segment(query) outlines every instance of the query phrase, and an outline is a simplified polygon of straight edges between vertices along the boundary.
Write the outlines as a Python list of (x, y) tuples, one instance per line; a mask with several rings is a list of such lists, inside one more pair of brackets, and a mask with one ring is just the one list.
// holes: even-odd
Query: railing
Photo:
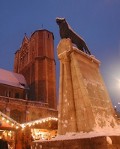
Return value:
[(42, 107), (46, 107), (47, 108), (48, 107), (48, 103), (44, 103), (36, 101), (32, 101), (21, 99), (12, 98), (10, 97), (0, 96), (0, 102), (3, 103), (7, 104), (8, 103), (12, 103), (22, 105), (23, 105), (27, 106), (25, 105), (29, 106)]

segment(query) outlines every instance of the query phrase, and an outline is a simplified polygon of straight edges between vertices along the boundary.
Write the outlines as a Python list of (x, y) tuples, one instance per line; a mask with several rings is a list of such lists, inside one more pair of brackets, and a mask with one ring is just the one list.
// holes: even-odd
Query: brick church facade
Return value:
[(2, 74), (0, 78), (0, 111), (1, 111), (15, 120), (21, 123), (41, 118), (50, 116), (54, 116), (57, 117), (56, 102), (56, 70), (54, 55), (54, 38), (53, 33), (47, 30), (37, 30), (32, 34), (30, 38), (28, 38), (25, 34), (21, 47), (17, 50), (15, 54), (14, 65), (14, 72), (10, 72), (6, 70), (0, 69), (0, 73)]

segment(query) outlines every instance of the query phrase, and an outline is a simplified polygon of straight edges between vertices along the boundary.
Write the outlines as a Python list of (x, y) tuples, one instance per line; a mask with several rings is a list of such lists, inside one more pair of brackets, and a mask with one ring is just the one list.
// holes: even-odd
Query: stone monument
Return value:
[[(58, 45), (57, 51), (58, 53), (58, 57), (60, 61), (60, 69), (59, 92), (59, 99), (58, 122), (58, 136), (51, 141), (47, 141), (37, 142), (32, 145), (33, 149), (38, 149), (40, 148), (45, 149), (49, 149), (53, 148), (58, 149), (94, 149), (116, 149), (120, 148), (120, 130), (116, 120), (114, 110), (112, 104), (100, 72), (99, 70), (100, 62), (93, 56), (91, 54), (84, 40), (73, 31), (68, 24), (64, 18), (57, 18), (56, 21), (59, 26), (60, 32), (61, 40)], [(77, 47), (76, 49), (75, 44)]]
[(81, 50), (79, 50), (75, 47), (73, 45), (70, 39), (68, 38), (66, 39), (61, 39), (60, 43), (58, 45), (58, 57), (60, 61), (60, 72), (59, 93), (59, 112), (58, 119), (59, 117), (58, 126), (58, 133), (59, 135), (63, 135), (69, 132), (88, 132), (105, 128), (114, 128), (116, 124), (117, 126), (114, 116), (115, 115), (114, 110), (112, 106), (112, 104), (103, 80), (99, 70), (100, 63), (101, 62), (94, 57), (94, 56), (86, 54)]

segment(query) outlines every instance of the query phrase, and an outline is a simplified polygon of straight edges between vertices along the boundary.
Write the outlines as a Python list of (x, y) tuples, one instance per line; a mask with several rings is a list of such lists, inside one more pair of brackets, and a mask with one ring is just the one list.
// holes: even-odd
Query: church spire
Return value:
[(22, 43), (23, 44), (21, 45), (28, 44), (29, 40), (25, 32), (24, 37)]

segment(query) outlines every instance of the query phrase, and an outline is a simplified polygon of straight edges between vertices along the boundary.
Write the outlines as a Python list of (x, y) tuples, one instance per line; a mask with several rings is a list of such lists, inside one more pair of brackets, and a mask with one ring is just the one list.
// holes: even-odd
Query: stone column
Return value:
[(61, 45), (61, 43), (59, 44), (58, 49), (58, 57), (60, 61), (60, 71), (59, 94), (59, 114), (58, 119), (59, 117), (58, 126), (58, 134), (62, 135), (66, 133), (67, 132), (76, 132), (77, 130), (76, 122), (75, 107), (73, 92), (71, 72), (70, 62), (70, 58), (69, 55), (71, 54), (72, 50), (72, 46), (69, 40), (64, 39), (61, 41), (65, 43)]

